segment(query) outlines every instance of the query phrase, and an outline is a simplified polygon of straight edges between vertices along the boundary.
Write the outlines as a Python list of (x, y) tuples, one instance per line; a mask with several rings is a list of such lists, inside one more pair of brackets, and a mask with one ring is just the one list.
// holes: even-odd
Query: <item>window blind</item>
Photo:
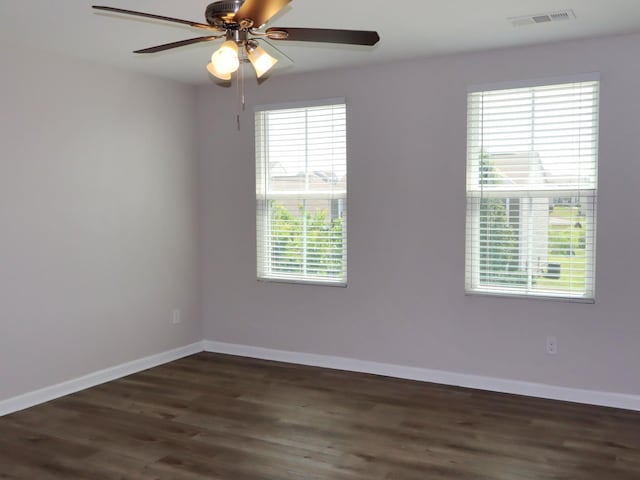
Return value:
[(508, 89), (471, 91), (468, 96), (467, 182), (466, 291), (473, 293), (481, 293), (569, 298), (592, 301), (595, 293), (595, 253), (599, 96), (599, 80), (590, 80)]
[(347, 203), (346, 104), (342, 101), (332, 101), (325, 104), (289, 107), (268, 107), (257, 110), (255, 118), (256, 146), (257, 255), (257, 274), (259, 279), (312, 283), (345, 285), (347, 277)]

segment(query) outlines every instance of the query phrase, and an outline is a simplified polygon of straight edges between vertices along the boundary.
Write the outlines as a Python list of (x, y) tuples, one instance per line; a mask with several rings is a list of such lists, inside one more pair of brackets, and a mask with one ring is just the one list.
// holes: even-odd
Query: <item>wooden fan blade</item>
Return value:
[(105, 6), (94, 6), (91, 8), (95, 9), (110, 12), (123, 14), (143, 17), (187, 25), (191, 27), (210, 30), (219, 30), (209, 25), (196, 22), (152, 14)]
[(189, 45), (202, 42), (207, 42), (215, 40), (222, 37), (220, 36), (206, 36), (202, 37), (198, 37), (170, 43), (139, 50), (132, 52), (138, 54), (155, 53), (171, 49)]
[(267, 37), (271, 40), (279, 40), (331, 43), (348, 44), (374, 46), (380, 39), (378, 33), (374, 31), (342, 30), (330, 29), (298, 28), (272, 27), (266, 30)]
[(253, 20), (253, 28), (259, 28), (263, 25), (288, 4), (292, 0), (246, 0), (235, 15), (236, 22), (246, 19)]

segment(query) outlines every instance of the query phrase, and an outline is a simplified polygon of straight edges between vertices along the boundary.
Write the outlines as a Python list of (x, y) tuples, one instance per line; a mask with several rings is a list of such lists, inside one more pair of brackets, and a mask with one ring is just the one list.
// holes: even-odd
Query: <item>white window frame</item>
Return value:
[[(596, 129), (595, 162), (595, 186), (591, 189), (579, 188), (575, 190), (566, 189), (550, 190), (546, 192), (526, 190), (506, 190), (499, 192), (480, 192), (482, 198), (536, 198), (536, 196), (578, 197), (586, 195), (594, 200), (585, 207), (587, 217), (594, 225), (586, 231), (586, 249), (585, 256), (592, 273), (585, 276), (585, 294), (577, 294), (556, 290), (535, 290), (529, 285), (525, 287), (507, 287), (492, 285), (482, 285), (480, 281), (480, 255), (471, 255), (472, 251), (479, 251), (480, 231), (480, 207), (473, 204), (473, 197), (478, 198), (478, 191), (473, 191), (468, 187), (476, 183), (480, 185), (477, 169), (471, 167), (471, 158), (482, 152), (473, 145), (472, 116), (470, 109), (468, 115), (467, 138), (467, 205), (465, 271), (465, 293), (471, 295), (483, 295), (546, 299), (590, 303), (595, 303), (596, 230), (597, 224), (597, 203), (598, 137), (598, 117), (600, 109), (600, 103), (598, 98), (595, 122)], [(471, 86), (467, 89), (469, 95), (485, 92), (524, 88), (531, 88), (583, 82), (598, 82), (598, 95), (600, 87), (600, 76), (597, 72), (588, 74), (514, 82), (505, 82)]]
[[(333, 190), (329, 193), (317, 192), (285, 191), (269, 192), (267, 171), (270, 159), (266, 141), (267, 133), (263, 130), (266, 126), (258, 120), (259, 113), (279, 110), (302, 109), (335, 105), (340, 105), (344, 107), (347, 117), (347, 106), (345, 98), (332, 98), (314, 101), (291, 102), (279, 104), (265, 105), (256, 107), (255, 137), (256, 141), (255, 151), (256, 161), (256, 244), (257, 277), (259, 281), (342, 287), (347, 287), (347, 187), (345, 183), (344, 190)], [(305, 202), (309, 200), (326, 200), (331, 201), (338, 200), (343, 227), (342, 236), (342, 275), (338, 277), (315, 276), (307, 273), (293, 274), (284, 274), (273, 272), (271, 265), (271, 216), (269, 203), (273, 200), (295, 200)], [(345, 151), (347, 148), (347, 128), (345, 124)], [(348, 169), (348, 152), (345, 161), (345, 169)]]

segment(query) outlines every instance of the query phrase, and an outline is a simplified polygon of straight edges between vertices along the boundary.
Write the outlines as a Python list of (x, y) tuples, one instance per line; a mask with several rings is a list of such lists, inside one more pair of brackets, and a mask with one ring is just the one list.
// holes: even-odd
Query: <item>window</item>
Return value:
[(562, 298), (590, 301), (594, 299), (598, 136), (599, 82), (596, 76), (568, 82), (504, 89), (499, 87), (472, 89), (468, 96), (466, 290), (470, 293), (479, 293)]
[(257, 275), (259, 279), (339, 285), (346, 285), (347, 259), (347, 246), (346, 231), (347, 223), (346, 106), (343, 99), (311, 105), (260, 108), (256, 113), (256, 186), (257, 208)]

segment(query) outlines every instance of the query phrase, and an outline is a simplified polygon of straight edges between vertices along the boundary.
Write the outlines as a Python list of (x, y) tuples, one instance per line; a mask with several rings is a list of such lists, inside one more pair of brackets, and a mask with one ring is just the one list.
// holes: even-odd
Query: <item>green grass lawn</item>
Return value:
[[(547, 288), (572, 292), (580, 292), (585, 290), (585, 269), (586, 259), (584, 245), (584, 237), (586, 233), (586, 218), (580, 215), (580, 208), (573, 206), (556, 206), (551, 213), (551, 217), (560, 218), (571, 221), (570, 225), (551, 225), (549, 230), (550, 252), (548, 259), (548, 263), (560, 265), (560, 278), (556, 279), (541, 276), (536, 279), (536, 287), (543, 289)], [(575, 227), (576, 223), (580, 223), (580, 228)]]
[(549, 263), (555, 263), (560, 264), (560, 279), (555, 279), (547, 278), (541, 276), (536, 279), (536, 287), (540, 289), (551, 289), (564, 290), (572, 292), (577, 292), (584, 291), (585, 287), (585, 254), (584, 249), (575, 250), (576, 255), (571, 256), (561, 255), (550, 255), (548, 258)]
[(553, 217), (569, 219), (569, 218), (579, 220), (584, 220), (584, 217), (579, 216), (580, 212), (579, 207), (573, 206), (559, 205), (555, 205), (552, 212), (550, 216)]

